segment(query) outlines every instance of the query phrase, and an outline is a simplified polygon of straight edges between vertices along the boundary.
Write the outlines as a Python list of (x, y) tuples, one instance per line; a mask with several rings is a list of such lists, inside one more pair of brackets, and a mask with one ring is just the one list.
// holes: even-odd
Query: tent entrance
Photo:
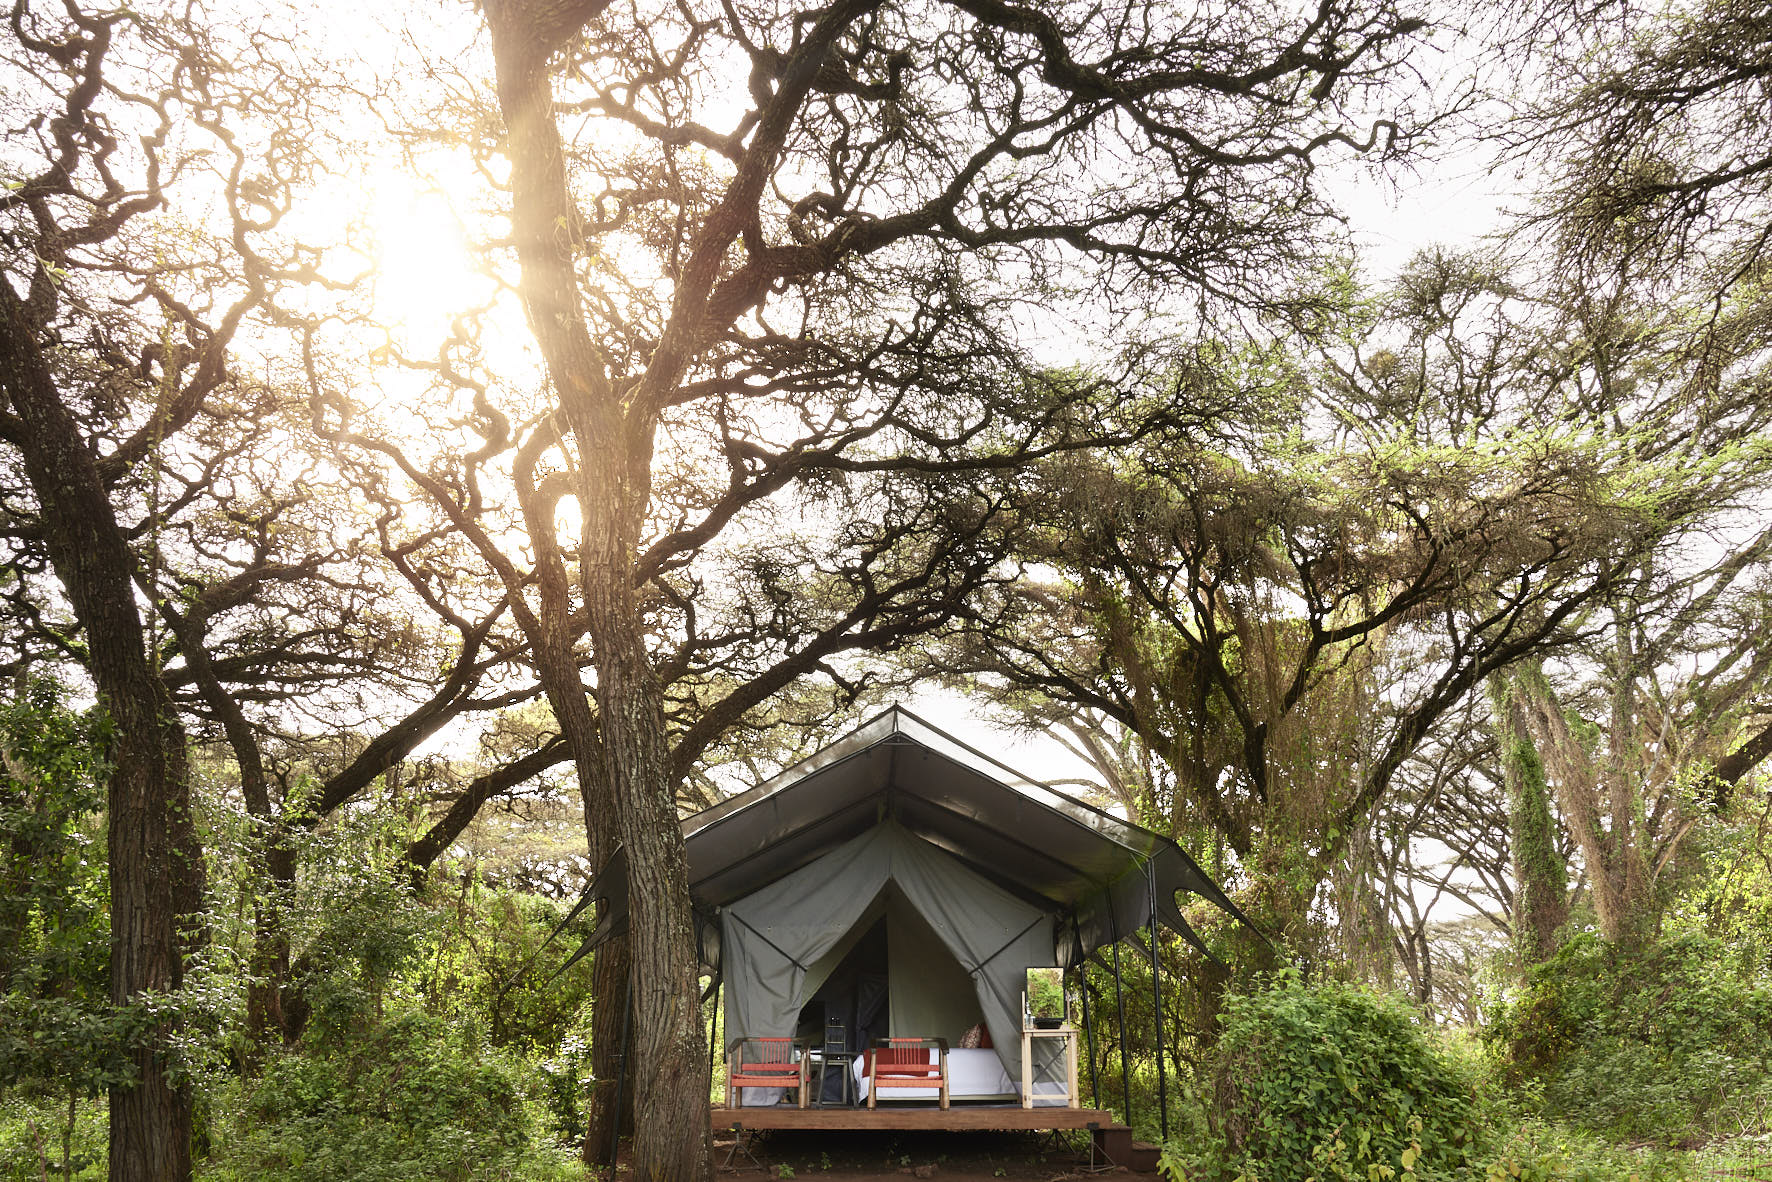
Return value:
[(871, 919), (865, 914), (842, 944), (808, 969), (808, 984), (813, 987), (796, 1023), (796, 1035), (816, 1045), (823, 1042), (826, 1021), (842, 1021), (851, 1050), (865, 1047), (871, 1039), (889, 1034), (889, 931), (883, 908)]
[(1054, 923), (1051, 914), (1002, 889), (888, 818), (857, 838), (722, 909), (721, 959), (725, 975), (729, 1037), (798, 1034), (805, 1006), (881, 919), (885, 919), (888, 992), (888, 1027), (871, 1033), (946, 1038), (953, 1044), (983, 1016), (1004, 1070), (1019, 1072), (1020, 999), (1027, 965), (1054, 963)]
[(864, 1049), (872, 1039), (892, 1034), (945, 1038), (955, 1047), (969, 1028), (984, 1020), (974, 981), (926, 919), (895, 886), (889, 882), (832, 952), (806, 968), (807, 1001), (798, 1015), (795, 1034), (814, 1043), (822, 1040), (826, 1020), (843, 1021), (851, 1049)]

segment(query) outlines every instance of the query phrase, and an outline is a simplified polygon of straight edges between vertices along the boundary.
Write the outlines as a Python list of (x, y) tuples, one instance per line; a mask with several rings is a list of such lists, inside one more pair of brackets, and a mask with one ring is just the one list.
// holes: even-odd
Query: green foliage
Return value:
[(543, 944), (562, 919), (569, 905), (509, 890), (493, 889), (472, 878), (434, 904), (441, 919), (421, 968), (420, 987), (427, 1010), (479, 1031), (491, 1044), (528, 1053), (554, 1052), (570, 1057), (577, 1024), (591, 993), (592, 961), (586, 957), (560, 976), (552, 976), (553, 966), (588, 934), (588, 923), (577, 922), (562, 930), (544, 956)]
[(12, 1096), (0, 1104), (0, 1182), (41, 1182), (45, 1175), (80, 1182), (102, 1182), (107, 1176), (107, 1114), (103, 1103), (76, 1103), (70, 1107), (69, 1098)]
[(471, 876), (447, 896), (427, 902), (436, 916), (428, 944), (414, 964), (416, 990), (426, 1012), (445, 1019), (464, 1037), (530, 1057), (534, 1067), (533, 1079), (547, 1108), (550, 1135), (563, 1143), (578, 1139), (585, 1129), (584, 1085), (591, 1073), (588, 1025), (592, 962), (588, 957), (557, 977), (552, 968), (586, 933), (582, 925), (568, 925), (545, 953), (542, 946), (561, 919), (567, 905), (515, 891), (490, 888)]
[(1047, 969), (1035, 968), (1027, 972), (1027, 1004), (1030, 1015), (1047, 1017), (1065, 1017), (1065, 1000), (1063, 978), (1061, 970), (1054, 968)]
[(106, 731), (96, 716), (68, 711), (56, 686), (40, 681), (0, 707), (0, 974), (0, 1085), (39, 1084), (90, 1096), (132, 1076), (127, 1047), (140, 1024), (140, 1015), (116, 1010), (108, 1003), (109, 939), (108, 886), (98, 813), (104, 802)]
[(1534, 1121), (1520, 1126), (1498, 1148), (1485, 1155), (1483, 1166), (1474, 1176), (1482, 1182), (1674, 1182), (1692, 1176), (1685, 1158), (1663, 1149), (1619, 1146), (1587, 1133)]
[(404, 833), (397, 821), (365, 813), (345, 814), (302, 841), (300, 876), (285, 913), (297, 957), (296, 983), (312, 1014), (300, 1043), (267, 1063), (258, 1079), (219, 1093), (210, 1176), (223, 1179), (459, 1179), (576, 1176), (560, 1144), (583, 1133), (577, 1093), (586, 1049), (572, 1038), (585, 997), (577, 977), (552, 995), (533, 981), (514, 989), (517, 970), (544, 936), (555, 910), (546, 902), (468, 885), (448, 897), (414, 894), (400, 858)]
[(381, 1018), (391, 1002), (411, 1000), (407, 973), (425, 950), (439, 923), (436, 914), (415, 900), (398, 856), (402, 831), (392, 819), (347, 813), (309, 840), (300, 852), (304, 870), (285, 916), (293, 946), (300, 951), (297, 983), (320, 1036), (349, 1039)]
[(208, 1178), (298, 1182), (348, 1177), (364, 1182), (451, 1181), (565, 1174), (565, 1158), (538, 1136), (536, 1108), (523, 1093), (521, 1065), (500, 1053), (467, 1048), (440, 1021), (408, 1011), (342, 1038), (322, 1038), (272, 1061), (244, 1098), (219, 1139)]
[(1532, 969), (1524, 990), (1501, 1009), (1487, 1036), (1502, 1049), (1515, 1078), (1542, 1088), (1545, 1115), (1613, 1136), (1670, 1142), (1711, 1135), (1761, 1131), (1772, 1096), (1772, 979), (1727, 942), (1699, 933), (1688, 932), (1631, 955), (1589, 933), (1573, 939), (1551, 960)]
[(1399, 1182), (1445, 1174), (1471, 1162), (1480, 1120), (1473, 1069), (1437, 1047), (1406, 1000), (1340, 984), (1307, 987), (1294, 972), (1281, 972), (1262, 982), (1254, 992), (1229, 998), (1223, 1012), (1221, 1037), (1209, 1064), (1214, 1090), (1212, 1121), (1219, 1143), (1211, 1154), (1224, 1175), (1266, 1179), (1354, 1179)]

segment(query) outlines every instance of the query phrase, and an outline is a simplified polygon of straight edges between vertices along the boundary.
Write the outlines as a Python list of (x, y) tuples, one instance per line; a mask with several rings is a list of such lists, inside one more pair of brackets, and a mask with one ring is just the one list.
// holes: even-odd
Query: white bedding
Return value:
[[(957, 1048), (948, 1052), (949, 1100), (1004, 1099), (1019, 1099), (1020, 1081), (1012, 1081), (994, 1050)], [(1035, 1106), (1062, 1105), (1066, 1103), (1063, 1083), (1044, 1083), (1035, 1081)], [(895, 1088), (882, 1092), (880, 1099), (939, 1099), (939, 1088)], [(857, 1095), (866, 1100), (867, 1082), (863, 1077), (863, 1058), (859, 1057), (851, 1067), (857, 1083)], [(930, 1062), (936, 1061), (937, 1051), (930, 1050)], [(1050, 1099), (1041, 1095), (1045, 1092), (1054, 1093)]]

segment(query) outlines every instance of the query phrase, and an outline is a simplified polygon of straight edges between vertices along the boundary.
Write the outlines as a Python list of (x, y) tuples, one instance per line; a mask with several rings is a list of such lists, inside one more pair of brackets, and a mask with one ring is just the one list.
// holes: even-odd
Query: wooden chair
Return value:
[(728, 1050), (727, 1108), (735, 1107), (739, 1089), (745, 1087), (793, 1088), (797, 1093), (797, 1107), (807, 1107), (807, 1060), (802, 1039), (780, 1037), (753, 1037), (734, 1040)]
[[(939, 1088), (939, 1108), (948, 1109), (949, 1102), (948, 1042), (943, 1038), (890, 1037), (875, 1039), (868, 1051), (868, 1108), (875, 1108), (879, 1091), (883, 1089)], [(931, 1062), (930, 1050), (938, 1052)]]

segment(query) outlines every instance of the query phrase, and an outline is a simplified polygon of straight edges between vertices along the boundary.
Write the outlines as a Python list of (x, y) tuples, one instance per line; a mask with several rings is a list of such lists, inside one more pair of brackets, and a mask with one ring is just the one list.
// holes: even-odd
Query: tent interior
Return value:
[(854, 1046), (865, 1047), (876, 1037), (887, 1037), (895, 1032), (945, 1038), (956, 1047), (967, 1031), (985, 1020), (968, 973), (945, 947), (930, 926), (896, 888), (889, 883), (836, 948), (807, 968), (802, 1005), (794, 1034), (812, 1044), (823, 1041), (828, 1020), (840, 1023)]
[[(982, 1023), (990, 1031), (993, 1053), (1003, 1070), (985, 1096), (1007, 1094), (1020, 1073), (1021, 995), (1029, 965), (1053, 965), (1056, 916), (984, 878), (888, 816), (827, 854), (726, 905), (721, 912), (721, 963), (727, 1012), (726, 1038), (822, 1036), (823, 1016), (839, 1016), (847, 1003), (855, 1024), (844, 1026), (848, 1049), (862, 1049), (870, 1039), (889, 1035), (945, 1039), (956, 1049), (969, 1029)], [(884, 977), (884, 1007), (875, 1001)]]

